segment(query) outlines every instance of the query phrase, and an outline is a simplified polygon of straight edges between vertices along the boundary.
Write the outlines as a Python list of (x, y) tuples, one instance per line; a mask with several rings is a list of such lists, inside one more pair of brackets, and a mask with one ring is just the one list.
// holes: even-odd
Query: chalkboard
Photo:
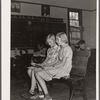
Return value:
[[(12, 48), (17, 47), (33, 47), (33, 46), (38, 44), (39, 43), (45, 43), (45, 40), (48, 34), (56, 34), (58, 32), (62, 32), (60, 31), (66, 32), (66, 24), (62, 22), (52, 22), (50, 24), (50, 21), (48, 22), (39, 21), (35, 22), (35, 21), (31, 19), (32, 20), (28, 19), (20, 19), (12, 18), (11, 21), (11, 46)], [(21, 16), (20, 18), (22, 18)], [(61, 21), (61, 19), (59, 20)]]

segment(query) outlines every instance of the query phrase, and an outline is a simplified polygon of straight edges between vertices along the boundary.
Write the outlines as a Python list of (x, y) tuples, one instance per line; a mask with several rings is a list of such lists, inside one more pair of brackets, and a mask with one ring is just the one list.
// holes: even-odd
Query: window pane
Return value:
[(76, 39), (74, 38), (79, 39), (80, 37), (80, 32), (71, 32), (70, 37), (71, 38), (73, 38)]
[(79, 16), (78, 18), (78, 13), (75, 13), (75, 19), (78, 20)]
[(79, 26), (79, 21), (71, 20), (70, 21), (70, 26), (80, 27)]
[(73, 19), (73, 13), (71, 12), (69, 12), (69, 18), (72, 19)]
[(77, 38), (77, 33), (76, 32), (72, 32), (72, 38)]
[(70, 26), (73, 26), (73, 20), (70, 20)]
[(79, 21), (74, 21), (74, 26), (78, 27), (79, 25)]
[(78, 20), (79, 16), (78, 18), (78, 13), (76, 12), (70, 12), (69, 15), (70, 19), (73, 19)]
[(77, 38), (80, 38), (80, 32), (77, 32)]

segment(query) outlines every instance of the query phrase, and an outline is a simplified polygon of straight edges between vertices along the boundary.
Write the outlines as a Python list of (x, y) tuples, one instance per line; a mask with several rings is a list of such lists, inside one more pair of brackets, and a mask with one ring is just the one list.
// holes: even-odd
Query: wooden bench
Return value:
[[(59, 80), (65, 83), (69, 86), (70, 96), (69, 95), (69, 100), (72, 100), (73, 96), (83, 96), (84, 100), (87, 100), (86, 92), (84, 82), (84, 78), (86, 74), (88, 60), (90, 56), (91, 52), (90, 54), (90, 51), (74, 51), (73, 55), (72, 64), (72, 69), (70, 73), (70, 78), (66, 77), (63, 77)], [(53, 85), (52, 82), (53, 84), (52, 80), (50, 84)]]

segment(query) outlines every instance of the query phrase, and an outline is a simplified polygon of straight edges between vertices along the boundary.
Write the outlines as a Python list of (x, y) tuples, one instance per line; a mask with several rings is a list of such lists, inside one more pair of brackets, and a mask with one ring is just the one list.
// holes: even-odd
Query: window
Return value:
[(70, 23), (70, 27), (71, 26), (79, 27), (79, 13), (77, 12), (69, 12)]
[(69, 33), (68, 31), (69, 35), (68, 33), (69, 37), (69, 41), (72, 45), (73, 44), (77, 42), (81, 39), (82, 39), (83, 28), (82, 25), (82, 11), (77, 9), (68, 9), (68, 21)]

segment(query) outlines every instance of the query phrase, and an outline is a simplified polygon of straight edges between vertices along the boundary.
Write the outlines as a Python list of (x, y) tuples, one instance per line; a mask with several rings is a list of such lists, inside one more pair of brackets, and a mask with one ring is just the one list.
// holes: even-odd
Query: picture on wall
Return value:
[(15, 1), (11, 2), (11, 12), (18, 12), (19, 14), (20, 10), (20, 2), (13, 2)]
[(41, 16), (46, 17), (50, 17), (50, 6), (48, 5), (41, 5)]

